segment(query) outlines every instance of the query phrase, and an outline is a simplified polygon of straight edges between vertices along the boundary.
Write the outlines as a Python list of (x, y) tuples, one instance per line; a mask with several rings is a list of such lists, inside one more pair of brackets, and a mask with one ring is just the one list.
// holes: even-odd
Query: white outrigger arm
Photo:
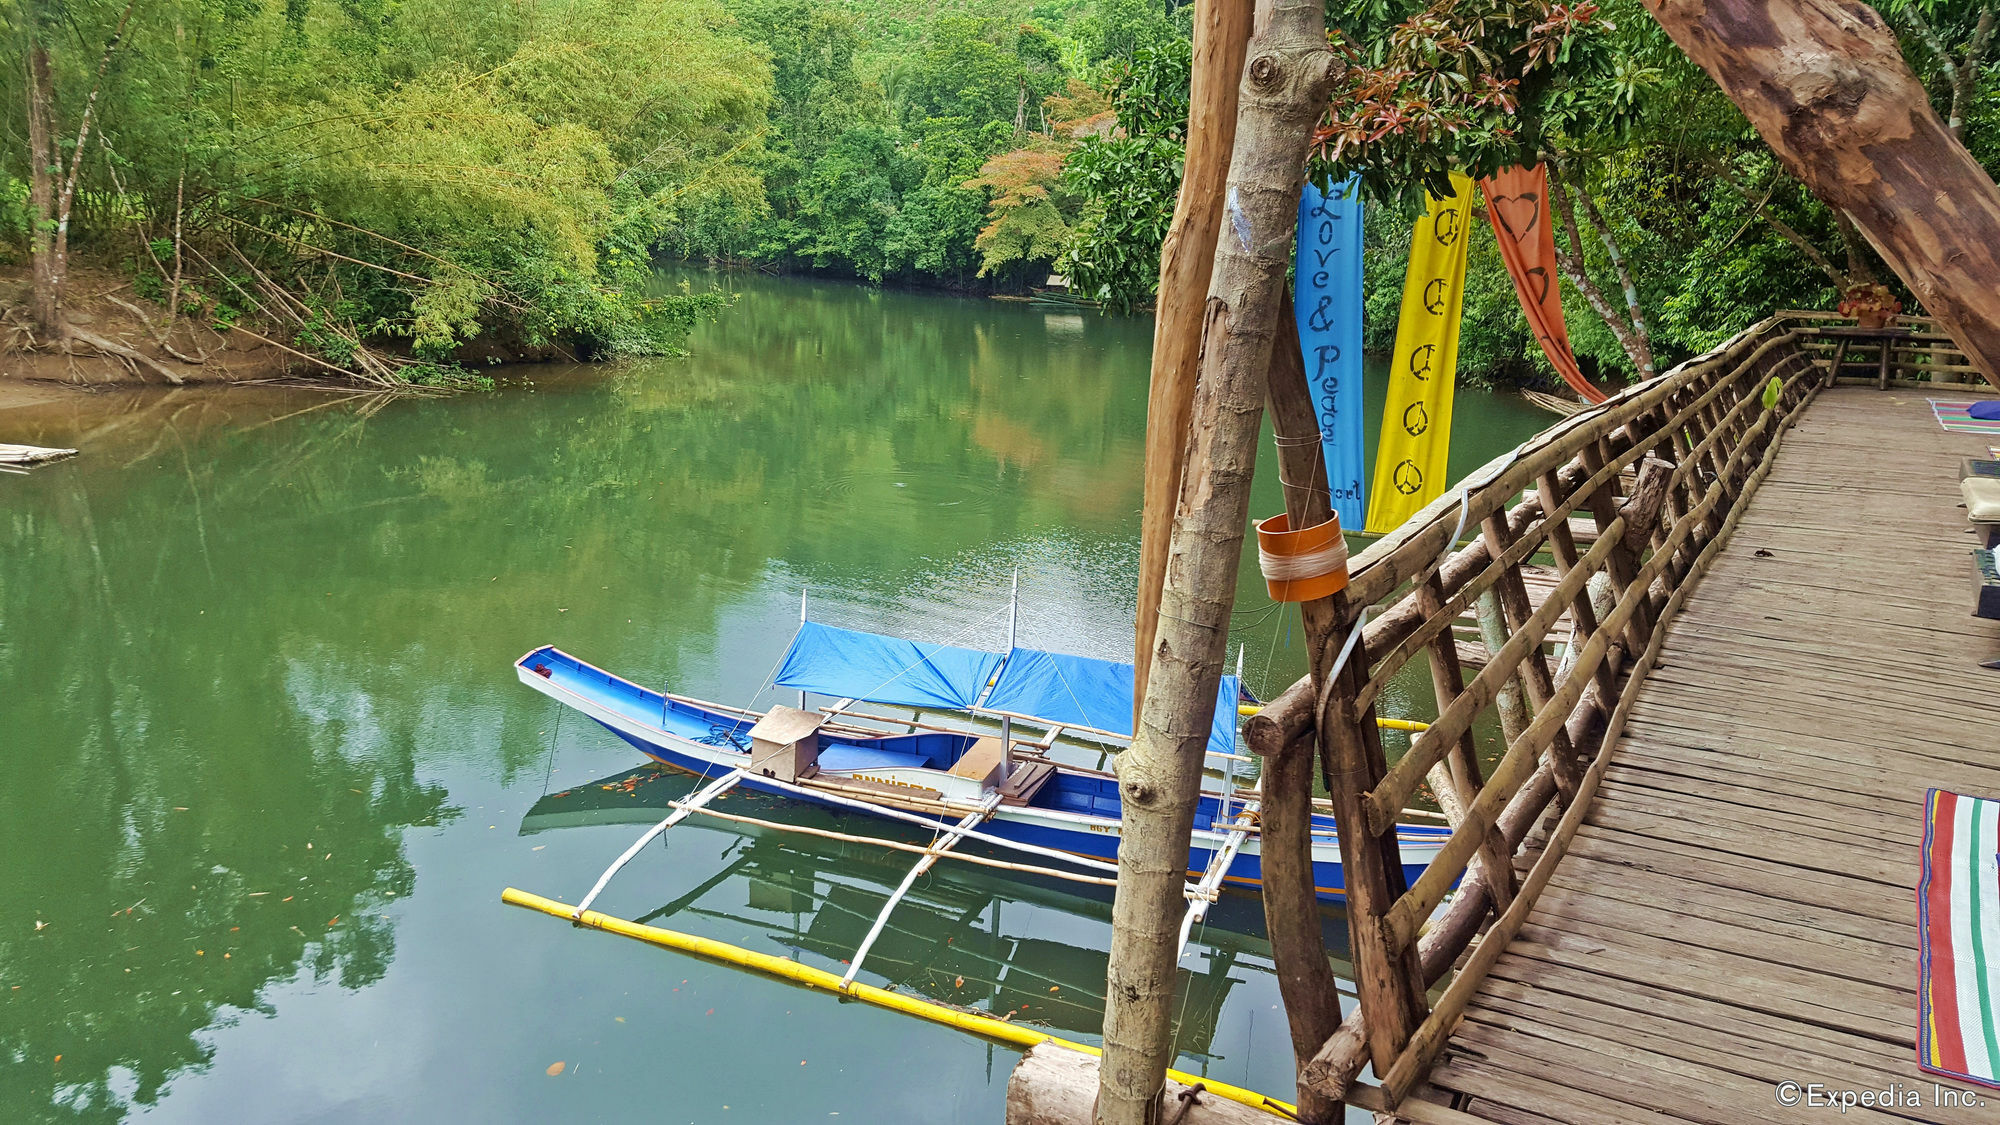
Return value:
[(1255, 827), (1252, 819), (1256, 803), (1247, 801), (1221, 846), (1213, 855), (1200, 880), (1187, 890), (1189, 905), (1180, 927), (1176, 958), (1184, 956), (1194, 925), (1204, 917), (1211, 903), (1217, 898), (1221, 882)]
[(736, 769), (720, 777), (693, 795), (670, 815), (643, 835), (605, 870), (572, 914), (572, 921), (580, 921), (584, 913), (605, 888), (614, 875), (641, 852), (647, 844), (709, 802), (737, 784), (746, 776), (746, 770)]
[(891, 913), (912, 888), (916, 880), (933, 866), (941, 854), (954, 846), (997, 808), (1003, 795), (997, 791), (988, 796), (979, 809), (967, 815), (956, 825), (942, 834), (911, 869), (880, 911), (869, 931), (850, 960), (849, 966), (840, 983), (843, 990), (853, 983), (866, 956), (885, 927)]

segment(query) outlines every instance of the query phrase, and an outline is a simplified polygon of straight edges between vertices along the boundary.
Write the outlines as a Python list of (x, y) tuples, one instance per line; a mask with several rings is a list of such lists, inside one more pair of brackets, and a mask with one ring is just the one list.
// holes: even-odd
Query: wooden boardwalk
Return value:
[[(1567, 1122), (2000, 1121), (2000, 1091), (1980, 1091), (1984, 1107), (1936, 1106), (1933, 1080), (1915, 1066), (1917, 947), (1915, 912), (1923, 800), (1929, 787), (2000, 796), (2000, 674), (1976, 666), (2000, 654), (2000, 623), (1971, 618), (1973, 544), (1956, 492), (1959, 458), (1986, 453), (1986, 439), (1939, 429), (1921, 392), (1845, 388), (1824, 392), (1790, 433), (1724, 551), (1684, 605), (1635, 704), (1589, 816), (1519, 934), (1482, 985), (1421, 1097), (1491, 1122)], [(1923, 1104), (1886, 1110), (1781, 1107), (1783, 1082), (1845, 1090), (1915, 1090)]]

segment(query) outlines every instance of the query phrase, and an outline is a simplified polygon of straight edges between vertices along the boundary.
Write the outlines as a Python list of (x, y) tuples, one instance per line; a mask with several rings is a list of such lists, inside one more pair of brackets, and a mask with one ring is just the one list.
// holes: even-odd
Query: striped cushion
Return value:
[(2000, 803), (1933, 789), (1927, 793), (1922, 875), (1917, 892), (1920, 927), (1920, 997), (1918, 1060), (1924, 1070), (2000, 1088), (2000, 1024), (1995, 1014), (2000, 1005), (2000, 905), (2000, 861), (1996, 861), (1996, 844), (2000, 844)]

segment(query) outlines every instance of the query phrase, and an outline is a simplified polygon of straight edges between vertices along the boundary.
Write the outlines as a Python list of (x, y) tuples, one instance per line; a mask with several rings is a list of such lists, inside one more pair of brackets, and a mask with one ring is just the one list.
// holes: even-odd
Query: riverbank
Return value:
[[(66, 288), (65, 311), (69, 322), (82, 338), (67, 351), (38, 337), (28, 313), (32, 285), (26, 265), (0, 265), (0, 411), (57, 402), (74, 394), (126, 387), (262, 382), (293, 377), (311, 365), (246, 330), (220, 330), (185, 314), (170, 321), (165, 308), (135, 293), (129, 280), (110, 270), (88, 265), (73, 266)], [(94, 337), (135, 353), (132, 357), (117, 356), (89, 343)]]

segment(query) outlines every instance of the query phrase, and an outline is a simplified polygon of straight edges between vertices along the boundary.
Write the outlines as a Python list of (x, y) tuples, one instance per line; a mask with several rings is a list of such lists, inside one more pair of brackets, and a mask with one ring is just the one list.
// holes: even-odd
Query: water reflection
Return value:
[[(899, 905), (864, 963), (863, 979), (981, 1014), (1038, 1024), (1066, 1037), (1095, 1041), (1101, 1035), (1111, 916), (1110, 890), (945, 861), (919, 882)], [(665, 843), (634, 862), (690, 864), (706, 874), (692, 888), (634, 918), (643, 923), (683, 929), (718, 928), (740, 944), (840, 973), (913, 861), (899, 852), (696, 816), (668, 831)], [(1182, 961), (1173, 1039), (1183, 1057), (1213, 1062), (1218, 1021), (1234, 987), (1272, 968), (1259, 899), (1230, 890), (1213, 907)], [(646, 764), (543, 797), (522, 818), (522, 835), (590, 825), (656, 823), (701, 783), (693, 776)], [(743, 791), (717, 800), (716, 809), (792, 824), (926, 843), (926, 833)], [(1345, 917), (1328, 908), (1320, 916), (1330, 951), (1345, 956)], [(975, 844), (960, 850), (1000, 856)]]
[[(355, 681), (324, 684), (325, 654), (293, 614), (239, 614), (189, 591), (225, 581), (244, 560), (198, 530), (185, 553), (162, 549), (189, 523), (186, 508), (159, 495), (182, 487), (181, 477), (121, 496), (96, 492), (74, 473), (44, 475), (36, 504), (15, 504), (0, 529), (0, 684), (7, 685), (0, 739), (8, 780), (0, 794), (0, 1106), (105, 1122), (155, 1100), (174, 1073), (207, 1065), (212, 1055), (200, 1034), (230, 1011), (254, 1011), (270, 981), (305, 978), (352, 991), (379, 982), (396, 951), (387, 910), (415, 886), (402, 831), (454, 817), (445, 786), (418, 778), (415, 749), (408, 737), (380, 737), (386, 703)], [(249, 745), (255, 753), (216, 753), (217, 748)]]
[[(0, 414), (3, 440), (82, 449), (80, 457), (0, 480), (0, 958), (0, 1120), (291, 1119), (333, 1103), (358, 1117), (622, 1117), (652, 1103), (659, 1039), (672, 1036), (685, 1066), (675, 1105), (697, 1120), (804, 1119), (839, 1109), (871, 1119), (920, 1119), (879, 1067), (881, 1056), (912, 1060), (970, 1121), (995, 1118), (1005, 1074), (954, 1032), (848, 1006), (800, 1004), (795, 990), (692, 964), (676, 975), (713, 990), (699, 1008), (659, 971), (668, 954), (574, 933), (496, 904), (501, 886), (578, 893), (630, 839), (622, 829), (585, 828), (518, 841), (505, 829), (556, 780), (630, 766), (630, 749), (558, 717), (510, 677), (511, 660), (544, 642), (697, 697), (750, 703), (791, 633), (801, 585), (812, 587), (816, 619), (997, 649), (1010, 572), (1022, 569), (1022, 643), (1094, 656), (1128, 658), (1148, 332), (1146, 322), (828, 286), (746, 281), (739, 304), (695, 341), (696, 359), (608, 369), (543, 370), (492, 395), (406, 402), (273, 388), (86, 393)], [(963, 867), (940, 868), (875, 966), (899, 987), (1006, 1008), (1080, 1036), (1095, 1032), (1109, 899)], [(737, 942), (752, 921), (766, 946), (831, 964), (906, 866), (877, 852), (719, 832), (691, 829), (713, 852), (622, 874), (606, 907), (627, 917), (672, 906), (742, 854), (753, 858), (671, 914), (671, 924)], [(1186, 964), (1192, 997), (1182, 1038), (1231, 1063), (1217, 1078), (1280, 1089), (1290, 1073), (1255, 900), (1230, 898)], [(1293, 618), (1269, 612), (1253, 567), (1246, 567), (1238, 626), (1254, 688), (1280, 688), (1304, 667)], [(715, 1018), (813, 1059), (811, 1081), (769, 1082), (725, 1036), (688, 1031), (716, 1003)], [(1467, 392), (1458, 400), (1463, 457), (1475, 465), (1536, 427)], [(588, 1083), (551, 1084), (544, 1068), (562, 1056), (589, 1061)], [(1256, 510), (1278, 509), (1270, 466), (1258, 475)]]

